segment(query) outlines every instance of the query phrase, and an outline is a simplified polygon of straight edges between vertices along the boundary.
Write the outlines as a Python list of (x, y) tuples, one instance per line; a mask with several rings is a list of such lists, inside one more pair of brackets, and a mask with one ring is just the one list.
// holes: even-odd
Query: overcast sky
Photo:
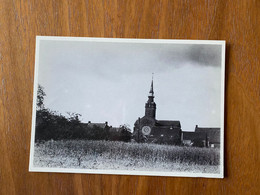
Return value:
[(221, 73), (221, 45), (215, 45), (167, 44), (135, 43), (124, 43), (77, 41), (58, 41), (40, 40), (39, 70), (38, 81), (44, 88), (46, 94), (45, 103), (45, 107), (59, 112), (65, 115), (68, 112), (73, 112), (80, 113), (83, 122), (103, 122), (107, 121), (111, 126), (118, 126), (122, 124), (129, 124), (131, 128), (138, 117), (144, 116), (144, 105), (147, 100), (151, 82), (152, 73), (154, 73), (154, 83), (155, 101), (157, 105), (156, 118), (159, 120), (180, 120), (183, 130), (194, 131), (195, 125), (211, 127), (220, 127)]

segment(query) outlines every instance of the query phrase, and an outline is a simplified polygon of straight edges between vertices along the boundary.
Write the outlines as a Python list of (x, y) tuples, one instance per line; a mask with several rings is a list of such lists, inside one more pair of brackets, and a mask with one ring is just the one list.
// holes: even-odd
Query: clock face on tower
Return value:
[(142, 127), (142, 133), (145, 135), (149, 135), (151, 132), (151, 128), (149, 126), (146, 126)]

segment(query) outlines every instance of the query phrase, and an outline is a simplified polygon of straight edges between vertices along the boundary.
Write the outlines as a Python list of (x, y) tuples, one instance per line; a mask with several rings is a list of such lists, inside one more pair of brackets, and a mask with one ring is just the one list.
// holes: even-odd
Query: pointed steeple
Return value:
[(156, 113), (156, 103), (154, 102), (154, 98), (153, 83), (153, 75), (152, 73), (152, 78), (151, 87), (149, 92), (147, 104), (146, 102), (145, 107), (145, 116), (150, 117), (155, 119)]
[(151, 85), (149, 93), (149, 96), (154, 96), (153, 85), (153, 74), (155, 73), (152, 73), (152, 78)]

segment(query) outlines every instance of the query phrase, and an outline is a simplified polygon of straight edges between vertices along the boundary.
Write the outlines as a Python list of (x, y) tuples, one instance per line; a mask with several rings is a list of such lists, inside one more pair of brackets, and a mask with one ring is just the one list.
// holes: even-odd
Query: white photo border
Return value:
[[(69, 173), (77, 173), (100, 174), (127, 175), (161, 176), (188, 177), (220, 178), (224, 178), (224, 109), (225, 87), (225, 58), (226, 42), (223, 40), (191, 40), (169, 39), (140, 39), (118, 38), (75, 37), (53, 36), (36, 36), (35, 62), (34, 79), (33, 97), (31, 134), (30, 151), (29, 168), (29, 172), (46, 172)], [(151, 43), (158, 44), (156, 43), (171, 44), (182, 44), (215, 45), (221, 45), (221, 106), (220, 111), (221, 116), (220, 135), (220, 164), (219, 166), (220, 170), (220, 174), (200, 173), (174, 172), (150, 171), (140, 171), (118, 170), (84, 169), (60, 168), (50, 168), (34, 167), (33, 163), (34, 155), (35, 134), (36, 114), (37, 91), (38, 85), (39, 64), (40, 46), (40, 42), (45, 40), (52, 41), (74, 41), (89, 42), (93, 42), (134, 43)]]

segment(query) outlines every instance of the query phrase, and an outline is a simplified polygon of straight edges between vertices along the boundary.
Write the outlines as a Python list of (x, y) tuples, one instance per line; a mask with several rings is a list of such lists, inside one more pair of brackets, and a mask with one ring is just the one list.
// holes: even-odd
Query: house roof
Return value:
[(181, 126), (180, 121), (176, 121), (164, 120), (157, 120), (155, 124), (157, 126), (167, 126), (172, 127), (170, 126), (175, 127), (179, 127), (180, 129)]
[(196, 126), (195, 128), (195, 132), (203, 132), (216, 131), (220, 131), (220, 128), (214, 128), (204, 127), (200, 127)]
[(120, 132), (121, 130), (121, 128), (117, 127), (110, 127), (109, 132)]
[(83, 123), (83, 126), (93, 128), (94, 127), (105, 128), (107, 125), (107, 123), (93, 123), (87, 122), (89, 123)]

